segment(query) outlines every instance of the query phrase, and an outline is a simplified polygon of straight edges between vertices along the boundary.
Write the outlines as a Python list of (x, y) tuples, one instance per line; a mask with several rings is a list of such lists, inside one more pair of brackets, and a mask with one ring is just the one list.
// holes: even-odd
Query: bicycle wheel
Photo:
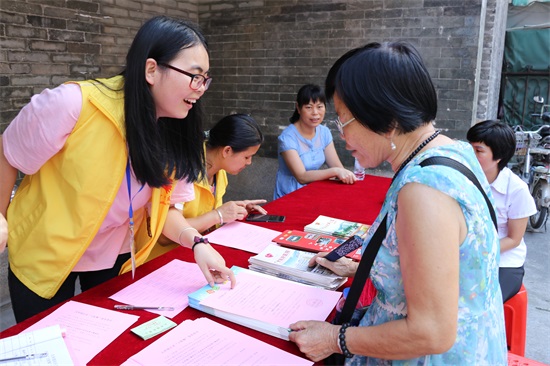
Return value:
[(537, 229), (541, 227), (545, 222), (547, 218), (548, 214), (548, 207), (542, 207), (541, 202), (542, 204), (543, 190), (547, 188), (547, 183), (543, 181), (539, 181), (536, 185), (533, 191), (532, 195), (535, 200), (536, 206), (538, 212), (530, 217), (530, 223), (532, 228)]

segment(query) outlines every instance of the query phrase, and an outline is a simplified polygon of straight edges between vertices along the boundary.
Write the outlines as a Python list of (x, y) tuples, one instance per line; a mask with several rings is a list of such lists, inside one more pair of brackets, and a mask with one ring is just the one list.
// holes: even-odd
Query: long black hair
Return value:
[(251, 147), (259, 145), (264, 141), (263, 135), (255, 119), (246, 114), (233, 114), (224, 117), (215, 124), (213, 128), (209, 131), (206, 144), (207, 148), (212, 148), (230, 146), (235, 153), (241, 152)]
[(294, 110), (293, 115), (288, 120), (293, 124), (300, 119), (300, 115), (298, 111), (302, 106), (311, 102), (321, 102), (326, 105), (326, 98), (325, 93), (321, 87), (317, 85), (313, 84), (307, 84), (302, 86), (299, 90), (297, 94), (296, 101), (297, 105)]
[(125, 78), (124, 91), (125, 97), (124, 106), (125, 114), (126, 136), (131, 164), (137, 180), (152, 187), (159, 187), (170, 182), (169, 178), (173, 173), (176, 180), (185, 179), (189, 182), (195, 181), (204, 175), (205, 158), (203, 148), (202, 117), (201, 102), (197, 101), (184, 119), (162, 117), (157, 120), (155, 103), (145, 76), (146, 59), (153, 58), (159, 63), (168, 63), (175, 58), (180, 51), (200, 44), (208, 51), (207, 43), (198, 26), (190, 22), (165, 16), (157, 16), (144, 23), (135, 36), (126, 58), (126, 67), (122, 74)]
[(437, 95), (430, 76), (418, 52), (412, 45), (405, 42), (392, 42), (378, 43), (374, 42), (349, 51), (337, 60), (328, 73), (325, 84), (325, 91), (330, 100), (336, 92), (357, 121), (374, 132), (381, 133), (390, 132), (394, 127), (404, 133), (410, 132), (421, 126), (434, 120), (437, 113)]

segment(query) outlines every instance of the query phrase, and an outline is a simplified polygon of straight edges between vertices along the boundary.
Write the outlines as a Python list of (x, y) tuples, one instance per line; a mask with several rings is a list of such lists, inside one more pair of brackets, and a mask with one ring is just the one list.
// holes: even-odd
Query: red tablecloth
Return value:
[[(302, 230), (305, 225), (311, 223), (319, 214), (347, 220), (371, 224), (377, 216), (391, 179), (367, 175), (365, 180), (352, 185), (345, 185), (336, 181), (324, 181), (312, 183), (290, 194), (264, 205), (270, 214), (286, 215), (285, 223), (254, 223), (260, 226), (279, 231), (290, 229)], [(162, 334), (145, 341), (134, 334), (128, 329), (88, 363), (88, 365), (118, 365), (159, 338)], [(179, 324), (185, 320), (206, 317), (289, 352), (304, 357), (294, 343), (273, 337), (204, 313), (188, 307), (171, 320)], [(132, 283), (131, 273), (127, 273), (76, 296), (72, 300), (110, 309), (119, 302), (107, 298)], [(192, 251), (179, 247), (137, 268), (136, 281), (174, 259), (194, 262)], [(228, 267), (235, 265), (247, 268), (251, 253), (213, 244), (225, 259)], [(0, 338), (17, 334), (55, 310), (56, 306), (2, 332)], [(145, 311), (129, 311), (140, 318), (132, 327), (136, 326), (159, 316)]]

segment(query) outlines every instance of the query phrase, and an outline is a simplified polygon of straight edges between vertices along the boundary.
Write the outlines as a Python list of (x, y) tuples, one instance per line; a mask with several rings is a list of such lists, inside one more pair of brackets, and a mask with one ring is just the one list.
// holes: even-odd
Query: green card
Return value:
[(130, 330), (140, 337), (145, 340), (149, 339), (155, 336), (176, 326), (177, 324), (163, 316), (158, 317), (140, 325)]

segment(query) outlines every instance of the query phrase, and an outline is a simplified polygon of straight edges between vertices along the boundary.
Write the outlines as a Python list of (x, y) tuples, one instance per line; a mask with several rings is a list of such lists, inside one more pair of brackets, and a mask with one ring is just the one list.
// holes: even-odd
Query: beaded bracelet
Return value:
[(354, 356), (348, 349), (346, 343), (345, 337), (345, 333), (346, 329), (351, 325), (348, 323), (344, 323), (341, 327), (339, 333), (339, 344), (343, 354), (345, 358), (351, 358)]
[(217, 213), (219, 217), (220, 221), (220, 225), (223, 225), (224, 223), (223, 217), (221, 212), (220, 210), (216, 208), (215, 210)]
[(203, 237), (194, 236), (194, 244), (192, 246), (192, 251), (194, 251), (194, 249), (197, 244), (201, 244), (201, 243), (205, 244), (209, 244), (209, 242), (207, 238)]

